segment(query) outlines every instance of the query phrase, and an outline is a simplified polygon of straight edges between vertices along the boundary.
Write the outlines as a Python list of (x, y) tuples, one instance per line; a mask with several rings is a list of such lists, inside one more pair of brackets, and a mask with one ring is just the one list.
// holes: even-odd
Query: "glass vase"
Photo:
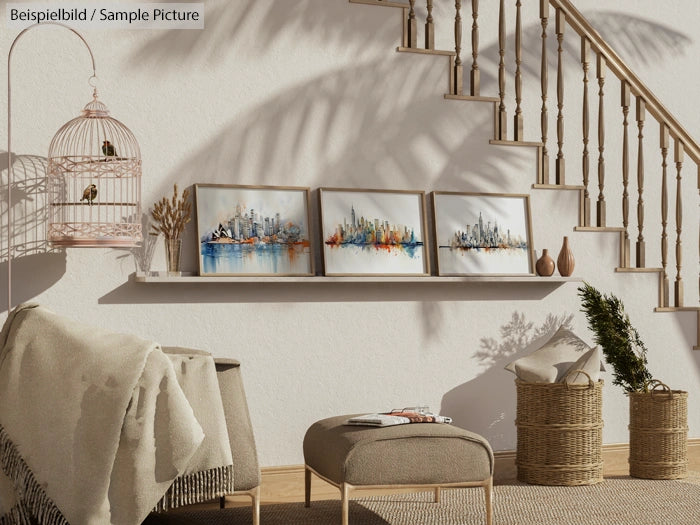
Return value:
[(180, 260), (182, 239), (178, 238), (165, 238), (166, 258), (168, 275), (180, 275)]

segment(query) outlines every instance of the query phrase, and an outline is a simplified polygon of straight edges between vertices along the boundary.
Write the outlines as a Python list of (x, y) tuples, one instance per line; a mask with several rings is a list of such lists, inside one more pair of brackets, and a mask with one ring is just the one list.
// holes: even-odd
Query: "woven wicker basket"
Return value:
[(595, 383), (589, 378), (589, 383), (584, 385), (563, 383), (532, 383), (516, 380), (517, 396), (517, 445), (516, 460), (518, 480), (531, 484), (572, 486), (594, 484), (603, 481), (602, 440), (602, 380)]
[(687, 477), (687, 432), (687, 392), (671, 390), (664, 384), (657, 381), (651, 391), (644, 393), (629, 393), (630, 405), (630, 454), (629, 459), (630, 475), (637, 478), (656, 479), (677, 479)]

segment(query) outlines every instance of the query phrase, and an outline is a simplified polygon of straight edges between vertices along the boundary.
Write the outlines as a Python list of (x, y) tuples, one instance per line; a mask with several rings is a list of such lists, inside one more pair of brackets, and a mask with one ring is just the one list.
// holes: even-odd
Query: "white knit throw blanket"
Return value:
[(179, 383), (171, 360), (163, 354), (158, 345), (133, 336), (113, 333), (63, 318), (35, 304), (25, 304), (11, 312), (0, 336), (0, 525), (34, 523), (49, 525), (139, 525), (160, 500), (160, 508), (166, 509), (185, 502), (176, 494), (187, 493), (191, 483), (222, 476), (232, 483), (230, 449), (212, 462), (203, 461), (204, 471), (190, 464), (204, 438), (203, 432)]

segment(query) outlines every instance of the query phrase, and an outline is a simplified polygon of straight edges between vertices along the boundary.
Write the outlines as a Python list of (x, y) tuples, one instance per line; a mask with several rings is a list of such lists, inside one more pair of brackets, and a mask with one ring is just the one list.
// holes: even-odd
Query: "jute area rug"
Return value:
[[(494, 486), (494, 525), (700, 525), (700, 485), (696, 476), (684, 481), (639, 480), (627, 477), (609, 478), (597, 485), (577, 487), (556, 487), (529, 485), (518, 483)], [(350, 501), (350, 525), (481, 525), (485, 524), (483, 489), (454, 489), (442, 491), (442, 501), (436, 504), (431, 501), (432, 493), (424, 492), (364, 498)], [(310, 508), (305, 508), (303, 503), (266, 505), (261, 508), (261, 525), (340, 525), (340, 501), (313, 501)], [(184, 510), (150, 516), (143, 525), (186, 525), (251, 524), (252, 518), (249, 506), (219, 510)]]

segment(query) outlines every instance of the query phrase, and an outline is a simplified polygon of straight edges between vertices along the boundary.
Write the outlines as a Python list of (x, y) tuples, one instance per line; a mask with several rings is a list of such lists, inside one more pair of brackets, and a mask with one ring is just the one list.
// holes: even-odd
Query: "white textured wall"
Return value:
[[(343, 0), (207, 0), (205, 31), (83, 31), (96, 56), (103, 101), (139, 138), (144, 160), (143, 202), (147, 206), (170, 191), (174, 181), (183, 187), (197, 182), (470, 191), (528, 192), (535, 179), (535, 152), (486, 145), (492, 131), (490, 105), (445, 101), (446, 59), (394, 53), (400, 34), (399, 14), (395, 10), (350, 4)], [(484, 434), (498, 451), (515, 448), (513, 376), (501, 368), (515, 356), (531, 350), (564, 319), (589, 343), (593, 338), (579, 309), (575, 284), (288, 284), (136, 284), (131, 277), (136, 263), (128, 251), (71, 249), (64, 252), (31, 254), (14, 259), (14, 302), (35, 299), (59, 313), (168, 344), (189, 345), (241, 360), (261, 461), (266, 466), (300, 463), (303, 432), (314, 420), (338, 413), (372, 411), (423, 403), (455, 417), (456, 423)], [(692, 352), (696, 334), (695, 313), (655, 314), (656, 275), (615, 275), (618, 258), (616, 234), (573, 233), (577, 218), (576, 193), (532, 191), (534, 248), (548, 248), (556, 255), (566, 234), (576, 255), (576, 275), (620, 296), (649, 348), (650, 370), (675, 388), (690, 391), (690, 436), (700, 437), (700, 352)], [(613, 13), (604, 0), (579, 0), (579, 5), (692, 134), (700, 138), (700, 117), (695, 102), (700, 76), (696, 31), (700, 7), (694, 0), (641, 0), (617, 2)], [(14, 150), (28, 167), (31, 156), (44, 156), (53, 133), (90, 99), (88, 57), (77, 40), (65, 30), (50, 28), (31, 32), (18, 45), (13, 63)], [(529, 140), (539, 140), (539, 20), (534, 2), (524, 7), (527, 97), (523, 104)], [(608, 75), (608, 223), (619, 223), (620, 137), (619, 83)], [(566, 128), (567, 183), (580, 183), (580, 69), (575, 58), (567, 65)], [(659, 189), (658, 125), (647, 123), (647, 238), (650, 264), (659, 265)], [(685, 211), (684, 273), (687, 304), (697, 299), (697, 178), (691, 165), (684, 180)], [(606, 373), (604, 438), (607, 443), (627, 441), (627, 400)], [(496, 14), (484, 6), (481, 34), (483, 93), (496, 95)], [(550, 60), (550, 156), (555, 154), (555, 63)], [(18, 197), (17, 213), (41, 218), (42, 202), (39, 196)], [(15, 34), (2, 27), (0, 34), (0, 69), (4, 71), (8, 48)], [(194, 236), (190, 227), (186, 237), (185, 269), (196, 269)], [(20, 227), (14, 243), (42, 251), (42, 245)], [(596, 189), (595, 118), (591, 124), (592, 189)], [(435, 11), (443, 28), (451, 24), (446, 4)], [(162, 247), (158, 244), (152, 269), (164, 267)], [(512, 81), (509, 77), (509, 120), (513, 113)], [(437, 40), (449, 47), (450, 33)], [(5, 84), (0, 82), (0, 101), (5, 99)], [(595, 101), (595, 83), (591, 81), (591, 104)], [(550, 37), (550, 58), (557, 43)], [(570, 31), (568, 44), (578, 46)], [(7, 108), (0, 104), (0, 122)]]

